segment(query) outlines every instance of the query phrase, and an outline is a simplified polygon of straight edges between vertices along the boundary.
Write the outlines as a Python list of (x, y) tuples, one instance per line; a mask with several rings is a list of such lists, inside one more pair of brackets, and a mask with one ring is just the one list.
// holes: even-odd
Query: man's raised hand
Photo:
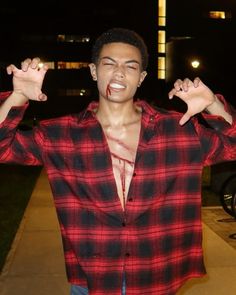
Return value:
[(6, 70), (9, 75), (13, 74), (13, 93), (23, 96), (28, 99), (33, 100), (39, 101), (43, 101), (47, 100), (47, 96), (42, 92), (42, 86), (45, 75), (49, 67), (45, 64), (40, 65), (40, 59), (36, 57), (32, 59), (28, 58), (24, 60), (21, 64), (21, 69), (17, 68), (16, 66), (12, 64), (8, 66)]
[(179, 122), (181, 126), (186, 123), (192, 116), (205, 110), (217, 100), (217, 99), (213, 92), (198, 78), (196, 78), (192, 81), (187, 78), (183, 80), (179, 79), (174, 83), (174, 87), (169, 93), (169, 98), (171, 99), (175, 96), (179, 97), (182, 100), (187, 104), (187, 110)]

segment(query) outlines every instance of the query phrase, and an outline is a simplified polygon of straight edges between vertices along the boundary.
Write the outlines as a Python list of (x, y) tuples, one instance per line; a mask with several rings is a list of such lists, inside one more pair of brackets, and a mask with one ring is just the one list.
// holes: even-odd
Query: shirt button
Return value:
[(129, 198), (128, 201), (131, 202), (133, 201), (133, 198)]
[(128, 252), (124, 255), (127, 257), (131, 256), (130, 255), (130, 253)]
[(126, 225), (126, 223), (124, 222), (122, 222), (122, 226), (125, 227)]
[(134, 177), (137, 175), (135, 171), (133, 174), (133, 178)]
[(98, 253), (94, 253), (92, 257), (95, 258), (97, 258), (101, 255)]

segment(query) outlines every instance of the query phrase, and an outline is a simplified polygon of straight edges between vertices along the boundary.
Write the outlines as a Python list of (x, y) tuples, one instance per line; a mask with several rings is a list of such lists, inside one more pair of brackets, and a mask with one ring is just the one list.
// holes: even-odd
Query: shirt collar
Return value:
[[(134, 102), (134, 103), (142, 109), (142, 118), (144, 122), (148, 123), (153, 122), (157, 115), (158, 115), (158, 111), (145, 101), (143, 100), (138, 100)], [(90, 120), (92, 116), (93, 118), (95, 113), (98, 108), (99, 102), (95, 101), (92, 101), (88, 106), (79, 116), (79, 121), (88, 119), (89, 118)]]

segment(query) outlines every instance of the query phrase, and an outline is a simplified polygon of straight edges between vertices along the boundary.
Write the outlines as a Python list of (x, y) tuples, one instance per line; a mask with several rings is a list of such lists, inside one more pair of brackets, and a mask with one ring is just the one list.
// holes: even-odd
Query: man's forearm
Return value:
[(16, 93), (13, 91), (7, 99), (1, 104), (0, 109), (0, 123), (2, 123), (6, 118), (9, 112), (12, 107), (23, 106), (28, 100), (24, 95), (17, 93)]
[(206, 111), (211, 114), (213, 115), (217, 115), (223, 117), (228, 123), (232, 124), (232, 122), (233, 120), (231, 115), (225, 110), (224, 105), (218, 98), (219, 97), (215, 96), (215, 102), (208, 107), (207, 107)]

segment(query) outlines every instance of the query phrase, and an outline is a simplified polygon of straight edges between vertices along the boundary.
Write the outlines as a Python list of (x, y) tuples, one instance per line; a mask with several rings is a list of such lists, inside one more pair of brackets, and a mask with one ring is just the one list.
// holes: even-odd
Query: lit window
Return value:
[(162, 44), (158, 43), (158, 52), (161, 53), (165, 53), (165, 43)]
[(159, 30), (158, 33), (158, 52), (161, 53), (165, 53), (165, 47), (166, 41), (165, 43), (166, 39), (166, 32), (163, 30)]
[(164, 17), (159, 17), (158, 20), (158, 25), (161, 26), (165, 26), (166, 24), (166, 18)]
[(90, 37), (86, 35), (69, 35), (59, 34), (57, 37), (57, 41), (60, 42), (65, 42), (74, 43), (72, 42), (79, 43), (86, 43), (90, 42)]
[(165, 79), (165, 72), (166, 68), (165, 63), (165, 57), (159, 57), (158, 60), (158, 79)]
[(166, 24), (166, 0), (159, 0), (158, 3), (158, 25), (160, 29), (158, 31), (158, 54), (162, 56), (158, 58), (157, 64), (157, 68), (158, 72), (157, 73), (158, 79), (165, 79), (166, 73), (165, 61), (166, 49), (166, 32), (165, 28)]
[(161, 26), (165, 26), (166, 24), (166, 0), (159, 0), (158, 3), (158, 25)]
[(159, 30), (158, 33), (158, 42), (161, 43), (165, 43), (165, 39), (166, 33), (164, 30)]
[(159, 13), (158, 12), (159, 17), (166, 17), (166, 0), (159, 0), (158, 3), (158, 11)]
[(209, 17), (215, 19), (224, 19), (226, 18), (226, 14), (225, 11), (210, 11), (209, 13)]
[(89, 63), (87, 62), (70, 62), (58, 61), (57, 66), (58, 64), (58, 69), (82, 69), (80, 68), (88, 67)]
[(75, 89), (70, 88), (72, 89), (58, 89), (58, 95), (61, 96), (83, 96), (87, 97), (91, 95), (91, 90), (89, 89), (83, 89), (85, 88), (80, 89), (74, 88)]
[(55, 69), (55, 62), (46, 62), (49, 69)]
[[(88, 67), (89, 63), (87, 62), (70, 62), (60, 61), (56, 62), (52, 61), (48, 61), (44, 63), (46, 63), (48, 67), (48, 69), (59, 69), (57, 70), (64, 69), (80, 69)], [(44, 62), (42, 60), (39, 65), (40, 68), (43, 67)]]
[(45, 62), (46, 66), (47, 64), (48, 69), (55, 69), (55, 62), (46, 61), (46, 62), (41, 61), (38, 66), (40, 67), (38, 68), (42, 68)]
[(60, 42), (65, 42), (65, 35), (64, 35), (61, 34), (57, 36), (57, 41)]
[(163, 80), (165, 79), (165, 70), (158, 70), (158, 79)]

